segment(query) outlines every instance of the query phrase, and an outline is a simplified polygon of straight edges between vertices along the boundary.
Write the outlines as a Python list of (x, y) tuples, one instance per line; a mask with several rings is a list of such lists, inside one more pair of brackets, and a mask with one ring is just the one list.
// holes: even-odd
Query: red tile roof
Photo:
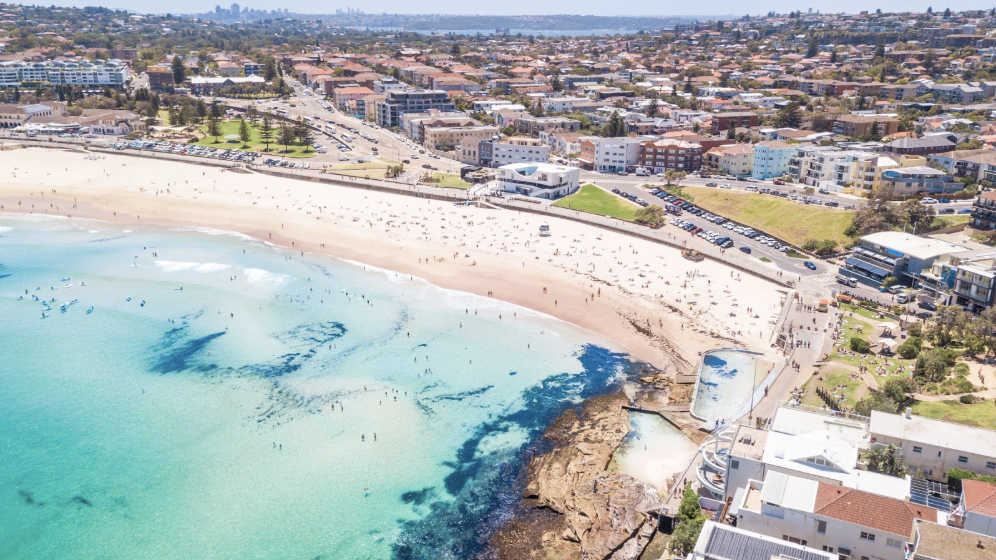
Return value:
[(932, 508), (849, 488), (820, 483), (814, 505), (814, 514), (835, 519), (871, 529), (883, 531), (892, 535), (907, 536), (912, 535), (915, 519), (937, 523), (937, 510)]
[(962, 485), (964, 500), (964, 506), (966, 511), (983, 515), (990, 517), (996, 517), (996, 485), (986, 482), (966, 479), (962, 481)]

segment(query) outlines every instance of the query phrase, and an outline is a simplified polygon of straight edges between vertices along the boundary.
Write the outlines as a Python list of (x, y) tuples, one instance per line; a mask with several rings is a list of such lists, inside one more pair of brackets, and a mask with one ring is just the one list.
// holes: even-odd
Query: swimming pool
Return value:
[(691, 411), (692, 415), (707, 422), (724, 421), (731, 421), (748, 412), (751, 402), (751, 395), (767, 375), (769, 368), (758, 365), (757, 355), (743, 350), (729, 348), (706, 352), (703, 356)]
[(667, 490), (667, 478), (683, 471), (697, 451), (697, 445), (676, 427), (658, 414), (629, 410), (630, 431), (613, 455), (610, 469), (627, 474), (638, 480), (655, 486), (663, 495)]

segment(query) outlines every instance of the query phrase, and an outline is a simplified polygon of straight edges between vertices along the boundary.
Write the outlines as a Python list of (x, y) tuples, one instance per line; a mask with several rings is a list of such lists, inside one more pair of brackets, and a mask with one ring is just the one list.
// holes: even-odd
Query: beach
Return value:
[[(682, 258), (678, 250), (657, 243), (556, 218), (514, 211), (455, 205), (445, 202), (273, 177), (262, 174), (109, 154), (93, 157), (81, 152), (35, 148), (0, 152), (4, 180), (0, 187), (1, 211), (90, 218), (118, 224), (202, 228), (235, 232), (301, 252), (322, 253), (402, 275), (422, 278), (439, 287), (491, 297), (528, 308), (574, 324), (612, 341), (617, 349), (660, 368), (690, 371), (702, 350), (733, 345), (769, 354), (772, 331), (781, 309), (784, 289), (774, 283), (709, 260), (694, 262)], [(552, 235), (540, 237), (539, 223), (548, 221)]]

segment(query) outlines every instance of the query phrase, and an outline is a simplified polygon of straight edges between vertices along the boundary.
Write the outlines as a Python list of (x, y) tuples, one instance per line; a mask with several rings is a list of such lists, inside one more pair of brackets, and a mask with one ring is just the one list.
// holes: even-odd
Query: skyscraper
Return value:
[(238, 18), (240, 15), (240, 8), (239, 4), (235, 3), (234, 2), (231, 6), (231, 15), (234, 17)]

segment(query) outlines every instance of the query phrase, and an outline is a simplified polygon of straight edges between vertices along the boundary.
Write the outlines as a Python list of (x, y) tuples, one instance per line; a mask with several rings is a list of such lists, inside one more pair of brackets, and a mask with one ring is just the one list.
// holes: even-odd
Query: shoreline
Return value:
[[(447, 202), (270, 177), (254, 173), (235, 173), (183, 163), (110, 155), (87, 161), (86, 154), (58, 149), (31, 148), (0, 153), (11, 172), (9, 180), (0, 185), (0, 213), (45, 214), (95, 219), (120, 225), (136, 224), (182, 228), (206, 228), (237, 233), (288, 250), (322, 254), (422, 279), (438, 287), (502, 300), (558, 319), (599, 335), (635, 358), (661, 369), (689, 371), (702, 351), (732, 343), (766, 353), (772, 327), (759, 317), (726, 321), (696, 300), (707, 297), (715, 307), (722, 296), (713, 293), (713, 280), (729, 280), (716, 288), (731, 296), (733, 288), (741, 288), (772, 306), (766, 315), (779, 314), (782, 287), (745, 274), (746, 281), (723, 264), (712, 262), (694, 263), (682, 259), (677, 249), (552, 217), (513, 211), (451, 205)], [(623, 257), (628, 252), (633, 256), (649, 252), (677, 274), (660, 275), (650, 257)], [(550, 222), (555, 235), (543, 239), (532, 228), (541, 221)], [(758, 338), (737, 335), (735, 327), (752, 327)], [(639, 280), (651, 274), (658, 274), (658, 282)], [(672, 288), (685, 277), (681, 295)], [(705, 276), (709, 295), (698, 285)], [(52, 168), (56, 160), (66, 164), (62, 169)], [(619, 274), (632, 274), (628, 284)]]

